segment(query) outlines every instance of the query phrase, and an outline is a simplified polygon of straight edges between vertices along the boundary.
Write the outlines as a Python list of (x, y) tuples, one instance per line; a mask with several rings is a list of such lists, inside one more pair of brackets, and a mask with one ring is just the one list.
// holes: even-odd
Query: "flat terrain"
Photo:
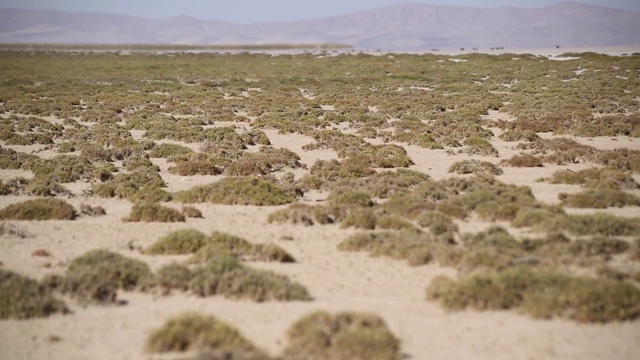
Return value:
[[(175, 354), (153, 354), (144, 350), (149, 334), (169, 319), (189, 311), (212, 316), (236, 328), (247, 339), (273, 357), (283, 356), (291, 341), (286, 333), (295, 321), (316, 311), (365, 313), (379, 316), (398, 340), (403, 359), (634, 359), (640, 353), (640, 67), (639, 54), (560, 53), (555, 48), (548, 57), (529, 54), (342, 54), (322, 52), (293, 55), (240, 54), (0, 52), (0, 269), (40, 281), (40, 291), (65, 302), (68, 312), (17, 316), (11, 299), (0, 298), (0, 359), (125, 359), (176, 358)], [(257, 299), (248, 285), (238, 285), (234, 293), (200, 294), (192, 281), (186, 288), (172, 288), (159, 282), (161, 270), (176, 262), (198, 272), (191, 250), (178, 254), (151, 253), (150, 247), (164, 237), (184, 229), (195, 229), (211, 239), (221, 233), (245, 240), (244, 248), (276, 247), (296, 260), (242, 253), (237, 249), (218, 249), (207, 261), (233, 256), (243, 267), (274, 273), (305, 288), (310, 298), (279, 298), (267, 289)], [(115, 286), (116, 298), (84, 293), (70, 285), (52, 286), (51, 275), (58, 275), (62, 284), (71, 284), (74, 260), (99, 248), (148, 265), (152, 278), (129, 287)], [(37, 210), (12, 207), (34, 199), (57, 199), (74, 207), (73, 219), (28, 220)], [(174, 215), (136, 216), (135, 206), (175, 209)], [(525, 285), (500, 285), (498, 279), (513, 273)], [(482, 276), (492, 277), (496, 284), (483, 287)], [(517, 292), (522, 288), (538, 289), (535, 294)], [(477, 288), (462, 287), (476, 280)]]

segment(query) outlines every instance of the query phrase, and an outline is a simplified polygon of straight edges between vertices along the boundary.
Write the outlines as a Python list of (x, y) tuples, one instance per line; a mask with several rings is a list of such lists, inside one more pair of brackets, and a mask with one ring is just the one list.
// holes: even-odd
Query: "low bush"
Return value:
[(640, 206), (640, 197), (634, 195), (620, 190), (610, 189), (601, 189), (587, 190), (579, 193), (571, 194), (562, 193), (558, 195), (563, 206), (574, 208), (593, 208), (602, 209), (610, 207)]
[(212, 184), (203, 186), (198, 186), (190, 190), (180, 192), (174, 195), (174, 200), (185, 203), (190, 203), (209, 202), (217, 204), (236, 205), (247, 205), (264, 206), (281, 205), (293, 202), (295, 200), (295, 196), (286, 191), (278, 185), (268, 180), (250, 177), (231, 177), (224, 178)]
[(153, 275), (147, 265), (141, 261), (128, 258), (116, 253), (105, 250), (93, 250), (71, 261), (63, 278), (48, 278), (48, 285), (84, 302), (110, 303), (115, 301), (117, 289), (130, 290), (144, 287), (152, 283)]
[(311, 297), (305, 287), (295, 282), (291, 281), (288, 277), (271, 272), (252, 269), (241, 265), (236, 258), (222, 255), (201, 266), (194, 268), (188, 286), (189, 290), (196, 295), (203, 296), (222, 295), (229, 298), (248, 299), (260, 302), (269, 300), (286, 301), (309, 301)]
[(182, 209), (182, 213), (185, 217), (190, 218), (203, 218), (203, 216), (202, 212), (198, 209), (192, 206), (183, 206)]
[(203, 263), (213, 260), (222, 256), (228, 256), (239, 259), (253, 261), (296, 262), (293, 257), (277, 245), (269, 244), (253, 244), (242, 238), (222, 232), (214, 232), (210, 237), (205, 240), (205, 244), (197, 250), (191, 260), (192, 262)]
[(445, 277), (435, 278), (427, 289), (427, 298), (440, 301), (446, 308), (453, 310), (472, 308), (480, 310), (498, 310), (517, 309), (536, 318), (564, 317), (581, 322), (603, 322), (632, 320), (640, 317), (640, 291), (636, 286), (623, 282), (608, 280), (567, 276), (551, 270), (537, 271), (522, 267), (518, 267), (501, 272), (479, 273), (467, 276), (455, 281)]
[(144, 202), (145, 203), (140, 203), (134, 204), (130, 213), (123, 221), (128, 222), (185, 222), (185, 216), (177, 210), (172, 208), (160, 205), (160, 204)]
[(64, 302), (55, 299), (46, 287), (41, 285), (36, 281), (8, 270), (0, 269), (0, 319), (26, 319), (40, 317), (45, 317), (51, 314), (60, 312), (65, 313), (69, 311)]
[(590, 189), (605, 189), (634, 190), (640, 188), (640, 186), (634, 179), (629, 172), (621, 170), (606, 168), (591, 168), (578, 171), (564, 170), (556, 171), (552, 176), (550, 180), (551, 184), (570, 184), (581, 185)]
[(479, 137), (470, 137), (463, 141), (463, 143), (466, 147), (464, 152), (470, 155), (492, 156), (496, 157), (499, 155), (497, 150), (493, 146), (487, 139)]
[(172, 156), (190, 154), (194, 151), (187, 147), (176, 144), (166, 143), (164, 144), (160, 144), (156, 146), (149, 152), (149, 156), (153, 158), (168, 158)]
[(163, 237), (144, 250), (144, 253), (151, 254), (161, 254), (165, 255), (174, 254), (190, 254), (195, 252), (207, 244), (207, 236), (198, 230), (190, 229), (183, 229), (181, 230), (177, 230)]
[(146, 351), (152, 353), (196, 351), (203, 352), (210, 352), (215, 359), (267, 359), (268, 357), (265, 353), (241, 335), (238, 330), (225, 323), (210, 316), (206, 316), (194, 313), (186, 313), (170, 319), (161, 327), (151, 332), (146, 341)]
[(284, 352), (284, 359), (319, 359), (352, 360), (356, 359), (369, 360), (383, 360), (401, 359), (400, 342), (388, 328), (383, 319), (376, 315), (359, 313), (346, 312), (335, 314), (329, 314), (325, 312), (315, 312), (300, 319), (291, 326), (287, 333), (289, 343)]
[(342, 251), (366, 251), (370, 252), (372, 256), (387, 256), (396, 259), (402, 259), (407, 260), (410, 265), (414, 266), (426, 264), (432, 261), (436, 243), (435, 239), (429, 235), (410, 230), (406, 230), (398, 232), (370, 232), (354, 234), (343, 241), (338, 245), (338, 249)]
[(450, 173), (465, 174), (488, 175), (499, 175), (503, 174), (503, 170), (494, 164), (490, 162), (486, 161), (472, 160), (464, 160), (455, 163), (451, 165), (448, 171)]
[(0, 210), (0, 219), (11, 220), (73, 220), (76, 218), (77, 214), (73, 206), (61, 200), (52, 198), (46, 199), (36, 199), (10, 205)]
[(506, 160), (501, 161), (501, 165), (502, 164), (514, 167), (543, 167), (543, 163), (540, 158), (530, 154), (518, 154), (520, 155), (515, 155), (510, 158)]

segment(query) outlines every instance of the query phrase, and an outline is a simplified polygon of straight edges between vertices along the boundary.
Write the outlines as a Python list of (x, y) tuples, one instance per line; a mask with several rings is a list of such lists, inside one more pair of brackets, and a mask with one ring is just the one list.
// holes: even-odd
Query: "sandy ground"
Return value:
[[(174, 315), (187, 311), (198, 311), (216, 316), (238, 327), (244, 335), (274, 355), (280, 353), (286, 343), (286, 330), (297, 319), (316, 310), (373, 312), (383, 317), (391, 329), (402, 341), (402, 352), (411, 359), (635, 359), (640, 351), (640, 322), (614, 323), (605, 325), (581, 324), (564, 320), (537, 320), (512, 312), (465, 312), (448, 313), (437, 304), (424, 300), (425, 288), (434, 277), (443, 274), (455, 277), (455, 271), (435, 265), (412, 267), (401, 261), (371, 257), (363, 253), (345, 253), (335, 249), (338, 243), (354, 231), (331, 225), (309, 227), (266, 224), (266, 216), (280, 207), (252, 207), (197, 204), (205, 219), (188, 219), (186, 223), (154, 224), (123, 223), (120, 219), (128, 214), (131, 204), (125, 200), (86, 198), (79, 196), (67, 200), (75, 207), (83, 203), (103, 206), (107, 211), (106, 217), (82, 217), (75, 221), (14, 222), (29, 237), (23, 238), (5, 235), (0, 238), (0, 259), (2, 266), (35, 278), (54, 272), (61, 273), (71, 259), (93, 249), (103, 248), (146, 261), (154, 270), (172, 261), (184, 260), (179, 256), (146, 256), (139, 251), (167, 233), (180, 228), (195, 228), (207, 233), (217, 230), (241, 236), (254, 243), (274, 242), (289, 252), (299, 261), (294, 264), (253, 263), (249, 265), (287, 275), (306, 286), (315, 299), (311, 302), (265, 303), (226, 300), (220, 297), (200, 298), (185, 294), (174, 294), (165, 297), (136, 293), (121, 293), (120, 297), (127, 305), (81, 307), (68, 300), (74, 314), (27, 321), (0, 320), (0, 359), (146, 359), (151, 357), (143, 353), (143, 345), (149, 332)], [(559, 166), (548, 166), (534, 170), (503, 167), (506, 173), (498, 177), (501, 181), (530, 186), (539, 200), (555, 203), (559, 192), (580, 191), (578, 186), (536, 183), (534, 179), (551, 175)], [(449, 165), (465, 157), (407, 145), (407, 150), (416, 164), (412, 168), (426, 172), (436, 179), (452, 176), (447, 172)], [(300, 154), (303, 161), (310, 166), (317, 159), (336, 158), (335, 152), (328, 150), (302, 151), (302, 146), (311, 142), (311, 138), (299, 135), (281, 135), (276, 132), (267, 132), (274, 146), (288, 148)], [(188, 181), (165, 172), (168, 166), (160, 160), (163, 176), (172, 191), (217, 180), (216, 176), (189, 177)], [(640, 142), (629, 139), (596, 138), (579, 140), (597, 148), (629, 147), (639, 148)], [(494, 141), (501, 158), (477, 158), (495, 162), (514, 155), (513, 143)], [(472, 220), (460, 224), (463, 231), (476, 231), (492, 225)], [(24, 196), (0, 196), (0, 206), (25, 200)], [(0, 177), (29, 176), (29, 172), (1, 171)], [(616, 212), (640, 217), (640, 208), (625, 208)], [(35, 257), (31, 255), (37, 248), (51, 251), (52, 257)], [(85, 184), (77, 184), (73, 188), (80, 192)]]

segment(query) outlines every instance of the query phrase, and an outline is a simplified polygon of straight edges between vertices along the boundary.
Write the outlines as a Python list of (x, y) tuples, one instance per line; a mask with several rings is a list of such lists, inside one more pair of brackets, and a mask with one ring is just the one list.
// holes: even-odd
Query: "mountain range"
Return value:
[(619, 46), (640, 45), (640, 13), (569, 2), (564, 2), (553, 6), (538, 8), (501, 7), (485, 8), (429, 5), (410, 3), (330, 17), (295, 22), (240, 24), (182, 16), (159, 18), (147, 18), (115, 14), (72, 12), (49, 10), (0, 9), (0, 43), (116, 44), (186, 44), (191, 45), (340, 43), (364, 50), (414, 50), (500, 47), (522, 49), (526, 48)]

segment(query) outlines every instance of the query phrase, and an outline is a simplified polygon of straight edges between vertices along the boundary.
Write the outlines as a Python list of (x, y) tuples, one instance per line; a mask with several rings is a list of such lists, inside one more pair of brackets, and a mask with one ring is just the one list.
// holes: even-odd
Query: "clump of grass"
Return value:
[(543, 167), (543, 163), (540, 158), (530, 154), (518, 154), (520, 155), (515, 155), (510, 158), (506, 160), (501, 161), (501, 163), (509, 166), (516, 167)]
[(289, 344), (284, 351), (285, 358), (298, 359), (322, 359), (349, 360), (353, 359), (382, 360), (401, 359), (400, 342), (388, 328), (384, 320), (376, 315), (359, 313), (346, 312), (335, 314), (331, 314), (324, 312), (315, 312), (300, 319), (293, 324), (288, 331)]
[(175, 144), (166, 143), (164, 144), (160, 144), (156, 146), (150, 151), (149, 156), (153, 158), (167, 158), (178, 155), (187, 155), (193, 153), (193, 150), (187, 147), (181, 145)]
[(577, 240), (569, 246), (569, 250), (572, 254), (588, 256), (608, 256), (620, 254), (625, 252), (631, 248), (631, 245), (625, 241), (620, 239), (605, 237), (598, 237), (587, 240)]
[(163, 237), (144, 250), (145, 253), (150, 254), (190, 254), (197, 251), (207, 243), (207, 236), (198, 230), (190, 229), (180, 229), (182, 230), (177, 230)]
[(406, 260), (410, 265), (414, 266), (426, 264), (432, 261), (435, 248), (435, 240), (427, 234), (409, 230), (394, 232), (387, 231), (383, 232), (371, 232), (359, 233), (352, 235), (343, 241), (338, 245), (338, 249), (342, 251), (366, 251), (370, 252), (372, 256), (387, 256), (396, 259)]
[(229, 256), (240, 259), (254, 261), (295, 262), (295, 259), (288, 253), (276, 245), (272, 244), (253, 244), (242, 238), (230, 234), (219, 232), (214, 232), (210, 237), (205, 240), (205, 244), (197, 250), (191, 260), (193, 262), (204, 263), (222, 256)]
[(498, 310), (517, 309), (536, 318), (564, 317), (581, 322), (603, 322), (632, 320), (640, 317), (640, 290), (629, 283), (600, 279), (567, 276), (551, 270), (536, 271), (522, 266), (501, 272), (481, 273), (473, 274), (455, 281), (445, 277), (435, 278), (427, 290), (427, 298), (440, 301), (447, 309), (456, 310), (470, 308), (481, 310)]
[(492, 156), (496, 157), (499, 155), (497, 150), (493, 146), (487, 139), (480, 137), (471, 137), (464, 140), (463, 143), (466, 146), (465, 153), (472, 155)]
[(301, 203), (294, 203), (287, 208), (276, 211), (270, 214), (267, 220), (268, 223), (282, 223), (301, 224), (307, 226), (311, 226), (316, 223), (321, 224), (331, 224), (341, 221), (346, 215), (346, 208), (341, 206), (327, 206), (318, 205), (314, 206)]
[(576, 235), (591, 235), (614, 236), (636, 236), (640, 235), (640, 218), (631, 218), (617, 217), (613, 215), (605, 213), (598, 213), (587, 215), (572, 215), (564, 217), (560, 222), (548, 222), (544, 225), (549, 230), (565, 230)]
[(564, 206), (575, 208), (593, 208), (602, 209), (610, 207), (640, 206), (640, 197), (634, 195), (620, 190), (599, 188), (599, 189), (588, 190), (578, 193), (573, 194), (559, 193), (559, 198)]
[(243, 266), (235, 257), (221, 254), (212, 260), (191, 270), (191, 277), (188, 284), (188, 289), (196, 295), (203, 296), (222, 295), (229, 298), (248, 299), (260, 302), (269, 300), (288, 301), (309, 301), (311, 297), (305, 287), (298, 283), (291, 281), (288, 277), (268, 271), (261, 271)]
[(130, 290), (143, 287), (152, 282), (153, 276), (148, 266), (143, 262), (125, 257), (107, 250), (94, 250), (72, 260), (63, 278), (50, 277), (47, 282), (49, 287), (58, 289), (82, 301), (89, 302), (107, 303), (116, 301), (117, 289)]
[(463, 160), (455, 163), (451, 165), (448, 171), (450, 173), (465, 174), (488, 175), (499, 175), (503, 174), (503, 170), (491, 162), (472, 159), (473, 160)]
[(179, 192), (174, 196), (174, 200), (185, 203), (211, 202), (216, 204), (268, 206), (288, 204), (295, 200), (295, 196), (278, 185), (271, 181), (263, 179), (250, 177), (229, 177), (208, 185), (196, 187), (190, 190)]
[(418, 217), (417, 222), (419, 226), (423, 227), (428, 227), (430, 232), (434, 235), (441, 235), (445, 233), (455, 233), (459, 230), (457, 226), (450, 217), (440, 212), (436, 211), (427, 211)]
[(73, 220), (76, 218), (77, 214), (74, 208), (63, 200), (51, 198), (45, 199), (36, 199), (10, 205), (0, 210), (0, 219), (11, 220)]
[(551, 184), (570, 184), (581, 185), (590, 189), (619, 189), (634, 190), (640, 188), (640, 186), (634, 179), (629, 172), (622, 170), (607, 168), (591, 168), (578, 171), (564, 170), (556, 171), (552, 176), (550, 180)]
[(378, 229), (393, 230), (412, 230), (417, 231), (417, 229), (413, 223), (399, 216), (395, 215), (384, 215), (377, 218), (375, 224)]
[(158, 173), (152, 169), (144, 167), (140, 167), (129, 173), (118, 174), (114, 178), (103, 183), (97, 183), (92, 186), (92, 192), (97, 196), (107, 198), (112, 197), (125, 198), (131, 201), (136, 201), (137, 192), (144, 188), (144, 192), (150, 193), (150, 188), (161, 188), (166, 185)]
[(183, 206), (182, 209), (182, 213), (185, 217), (190, 218), (203, 218), (203, 215), (201, 211), (195, 207), (191, 206)]
[(0, 319), (26, 319), (40, 317), (45, 317), (51, 314), (60, 312), (65, 313), (69, 311), (64, 302), (55, 299), (45, 286), (41, 285), (36, 281), (23, 276), (9, 270), (0, 269)]
[(134, 205), (128, 217), (122, 219), (127, 222), (184, 222), (185, 218), (183, 214), (178, 211), (178, 210), (155, 203), (144, 202), (135, 204)]
[(239, 333), (237, 329), (211, 316), (206, 316), (195, 313), (186, 313), (170, 319), (161, 327), (153, 331), (147, 339), (145, 348), (147, 352), (154, 353), (196, 351), (206, 351), (211, 352), (213, 358), (236, 359), (268, 359), (267, 355)]
[(366, 229), (371, 230), (376, 228), (377, 218), (373, 210), (369, 208), (361, 208), (357, 207), (349, 210), (347, 214), (341, 223), (342, 228), (354, 227), (360, 229)]

